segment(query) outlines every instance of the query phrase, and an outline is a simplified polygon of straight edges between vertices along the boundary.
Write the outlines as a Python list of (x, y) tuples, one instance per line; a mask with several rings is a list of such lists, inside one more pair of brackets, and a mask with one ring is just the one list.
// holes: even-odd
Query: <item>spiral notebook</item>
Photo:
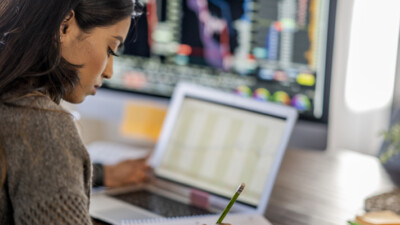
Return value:
[[(214, 225), (218, 218), (217, 216), (210, 216), (206, 217), (195, 217), (177, 218), (157, 219), (149, 221), (149, 220), (140, 221), (134, 220), (130, 220), (122, 221), (120, 225), (141, 225), (139, 224), (148, 225), (204, 225), (202, 224), (210, 225)], [(229, 223), (233, 225), (273, 225), (267, 221), (264, 217), (258, 214), (236, 214), (234, 215), (228, 215), (224, 220), (225, 223)]]
[[(165, 218), (178, 217), (184, 219), (186, 225), (208, 223), (215, 224), (216, 218), (226, 206), (237, 187), (242, 182), (246, 183), (246, 188), (232, 208), (229, 215), (232, 219), (231, 224), (269, 224), (263, 217), (281, 162), (297, 116), (297, 111), (290, 107), (266, 102), (262, 102), (217, 90), (186, 83), (180, 83), (175, 90), (168, 111), (158, 142), (149, 163), (154, 169), (155, 179), (149, 184), (92, 194), (90, 212), (92, 217), (114, 224), (120, 224), (124, 221), (128, 221), (132, 224), (148, 224), (143, 222), (159, 221), (150, 224), (172, 224)], [(173, 224), (177, 225), (180, 219), (174, 219)], [(264, 221), (257, 223), (252, 223), (251, 220)], [(247, 215), (241, 217), (234, 214)]]

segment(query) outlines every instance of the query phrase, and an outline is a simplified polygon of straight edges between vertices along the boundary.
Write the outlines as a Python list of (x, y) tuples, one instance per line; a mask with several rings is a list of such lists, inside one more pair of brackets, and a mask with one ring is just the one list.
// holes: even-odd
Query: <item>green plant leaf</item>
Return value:
[(391, 158), (399, 154), (400, 152), (400, 123), (396, 123), (387, 131), (385, 131), (380, 134), (384, 136), (385, 141), (389, 143), (389, 145), (386, 150), (383, 151), (379, 158), (382, 163), (385, 164)]
[(350, 221), (346, 221), (351, 225), (361, 225), (355, 222)]

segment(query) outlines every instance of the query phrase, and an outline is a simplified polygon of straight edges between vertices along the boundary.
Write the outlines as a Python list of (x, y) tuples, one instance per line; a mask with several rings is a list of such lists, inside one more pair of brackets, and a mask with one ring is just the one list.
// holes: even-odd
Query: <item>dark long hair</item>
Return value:
[(62, 58), (60, 52), (60, 37), (59, 33), (60, 27), (63, 21), (70, 12), (74, 9), (77, 22), (79, 26), (83, 31), (88, 32), (95, 27), (112, 25), (129, 16), (134, 12), (134, 5), (133, 0), (23, 0), (2, 0), (0, 6), (0, 96), (10, 91), (21, 90), (21, 95), (35, 91), (39, 91), (51, 97), (55, 102), (59, 102), (63, 96), (77, 84), (78, 80), (77, 71), (78, 65), (72, 65)]
[[(58, 103), (79, 81), (77, 74), (78, 65), (73, 65), (62, 58), (60, 50), (60, 26), (69, 13), (74, 10), (77, 23), (85, 33), (96, 27), (105, 27), (113, 25), (134, 13), (137, 1), (131, 0), (0, 0), (0, 103), (9, 103), (10, 99), (5, 97), (8, 93), (12, 92), (12, 96), (17, 98), (33, 92), (40, 92), (48, 96), (54, 101)], [(2, 184), (5, 179), (5, 154), (0, 142), (0, 151), (2, 178)]]

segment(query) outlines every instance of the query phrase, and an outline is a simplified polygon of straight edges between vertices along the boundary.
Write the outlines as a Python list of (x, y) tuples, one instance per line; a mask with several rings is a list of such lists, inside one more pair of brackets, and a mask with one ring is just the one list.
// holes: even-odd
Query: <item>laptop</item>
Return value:
[(246, 184), (245, 189), (231, 209), (226, 220), (234, 224), (253, 224), (257, 220), (264, 221), (256, 224), (269, 224), (263, 216), (269, 200), (279, 168), (297, 117), (297, 112), (294, 108), (269, 102), (262, 102), (223, 91), (188, 83), (179, 83), (174, 91), (160, 135), (149, 163), (153, 169), (154, 177), (151, 182), (145, 184), (93, 193), (91, 199), (90, 213), (92, 217), (112, 224), (151, 224), (168, 224), (173, 217), (176, 225), (181, 219), (187, 225), (201, 224), (216, 220), (242, 182)]

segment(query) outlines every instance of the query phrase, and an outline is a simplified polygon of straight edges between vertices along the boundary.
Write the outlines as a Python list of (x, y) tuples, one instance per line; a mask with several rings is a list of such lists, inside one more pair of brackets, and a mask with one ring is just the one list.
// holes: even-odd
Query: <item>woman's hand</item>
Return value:
[(106, 187), (117, 187), (129, 185), (134, 184), (142, 183), (148, 180), (148, 174), (150, 167), (146, 163), (147, 158), (143, 159), (131, 160), (126, 160), (114, 165), (104, 165), (104, 183)]

